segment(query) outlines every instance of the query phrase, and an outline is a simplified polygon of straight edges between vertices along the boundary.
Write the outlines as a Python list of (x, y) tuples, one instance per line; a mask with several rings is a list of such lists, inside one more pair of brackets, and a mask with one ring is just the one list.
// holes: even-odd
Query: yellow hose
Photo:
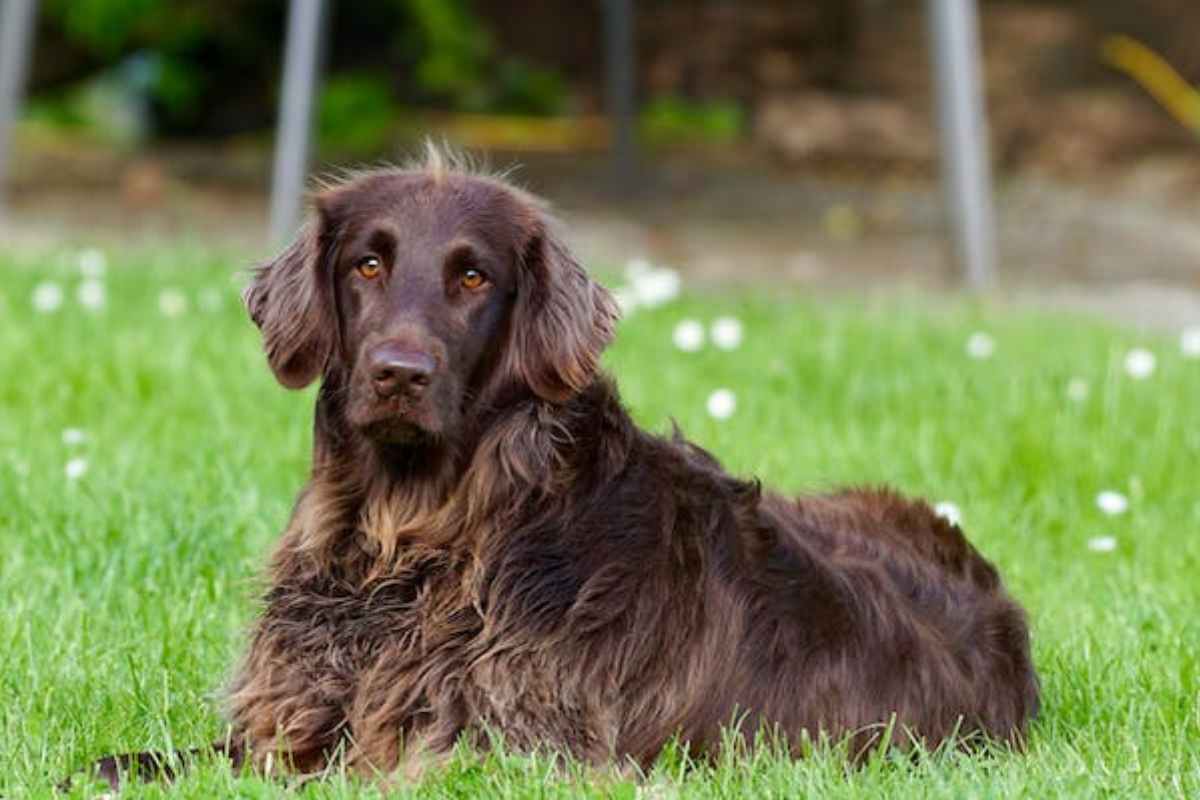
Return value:
[(1110, 65), (1125, 72), (1137, 82), (1150, 94), (1178, 121), (1200, 135), (1200, 92), (1195, 89), (1169, 64), (1160, 56), (1141, 42), (1124, 35), (1114, 35), (1105, 38), (1101, 47), (1102, 58)]

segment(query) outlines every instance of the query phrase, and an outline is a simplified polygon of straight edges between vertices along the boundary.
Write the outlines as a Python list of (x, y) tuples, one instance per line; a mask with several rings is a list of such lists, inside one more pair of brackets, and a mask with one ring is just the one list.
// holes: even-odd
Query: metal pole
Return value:
[(953, 228), (956, 254), (969, 286), (978, 289), (991, 285), (995, 276), (995, 237), (987, 127), (981, 79), (979, 26), (976, 0), (927, 0), (940, 132), (944, 201), (947, 206)]
[(0, 0), (0, 216), (3, 216), (4, 190), (7, 181), (12, 135), (19, 114), (31, 46), (35, 30), (36, 0)]
[(299, 224), (308, 165), (314, 100), (317, 87), (322, 0), (290, 0), (275, 150), (270, 215), (270, 234), (273, 245), (279, 245), (291, 238)]
[(634, 127), (636, 114), (634, 25), (632, 0), (605, 0), (606, 105), (612, 132), (612, 151), (613, 176), (618, 188), (627, 189), (633, 185), (636, 171), (636, 144)]

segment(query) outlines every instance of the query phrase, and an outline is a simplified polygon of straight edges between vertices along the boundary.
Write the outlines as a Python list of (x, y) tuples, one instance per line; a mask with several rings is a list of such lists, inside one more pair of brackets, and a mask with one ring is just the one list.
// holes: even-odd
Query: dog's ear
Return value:
[(551, 228), (553, 224), (545, 214), (538, 213), (530, 227), (529, 236), (519, 259), (517, 296), (513, 312), (511, 341), (508, 356), (512, 360), (511, 371), (520, 376), (540, 398), (561, 404), (589, 385), (595, 375), (602, 351), (612, 339), (620, 315), (616, 303), (607, 290), (592, 281), (567, 247)]
[(273, 260), (257, 268), (252, 281), (242, 295), (250, 316), (262, 333), (263, 345), (270, 367), (280, 383), (289, 388), (299, 389), (308, 385), (324, 371), (333, 346), (335, 321), (322, 272), (326, 267), (322, 242), (322, 222), (314, 218), (306, 224), (293, 243)]

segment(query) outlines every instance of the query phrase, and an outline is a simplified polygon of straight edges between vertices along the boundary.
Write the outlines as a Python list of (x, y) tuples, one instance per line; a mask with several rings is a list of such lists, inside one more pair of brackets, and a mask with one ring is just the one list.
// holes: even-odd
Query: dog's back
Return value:
[[(974, 549), (958, 527), (939, 517), (924, 501), (910, 500), (886, 489), (863, 489), (795, 500), (765, 499), (762, 511), (777, 523), (789, 555), (781, 559), (827, 576), (818, 614), (841, 623), (840, 629), (821, 622), (830, 635), (831, 648), (842, 656), (822, 679), (844, 684), (830, 714), (841, 714), (842, 729), (861, 732), (855, 738), (864, 745), (875, 740), (877, 731), (865, 732), (862, 727), (888, 721), (893, 713), (898, 729), (892, 740), (918, 739), (934, 747), (953, 734), (1019, 743), (1038, 706), (1038, 684), (1031, 660), (1028, 628), (1024, 612), (1005, 592), (995, 568)], [(813, 617), (813, 603), (793, 602), (789, 610), (805, 620)]]

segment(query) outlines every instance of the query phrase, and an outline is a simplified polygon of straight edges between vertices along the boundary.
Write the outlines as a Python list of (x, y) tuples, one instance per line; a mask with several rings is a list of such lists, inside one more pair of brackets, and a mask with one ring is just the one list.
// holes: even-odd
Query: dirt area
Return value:
[[(615, 264), (639, 255), (678, 268), (695, 281), (717, 284), (769, 279), (821, 291), (907, 287), (952, 292), (960, 285), (948, 252), (937, 180), (923, 170), (788, 167), (747, 149), (714, 152), (642, 156), (634, 187), (617, 186), (603, 154), (492, 156), (494, 167), (518, 164), (514, 179), (553, 200), (568, 223), (577, 249), (591, 262)], [(1001, 280), (994, 295), (1059, 308), (1081, 309), (1139, 324), (1175, 327), (1200, 322), (1200, 146), (1195, 155), (1146, 160), (1096, 178), (1070, 182), (1028, 174), (1001, 180), (996, 188)], [(44, 153), (20, 161), (2, 234), (7, 243), (98, 242), (119, 245), (155, 243), (174, 237), (246, 254), (247, 261), (265, 254), (267, 161), (262, 150), (240, 146), (221, 149), (167, 149), (127, 157), (109, 153)]]

